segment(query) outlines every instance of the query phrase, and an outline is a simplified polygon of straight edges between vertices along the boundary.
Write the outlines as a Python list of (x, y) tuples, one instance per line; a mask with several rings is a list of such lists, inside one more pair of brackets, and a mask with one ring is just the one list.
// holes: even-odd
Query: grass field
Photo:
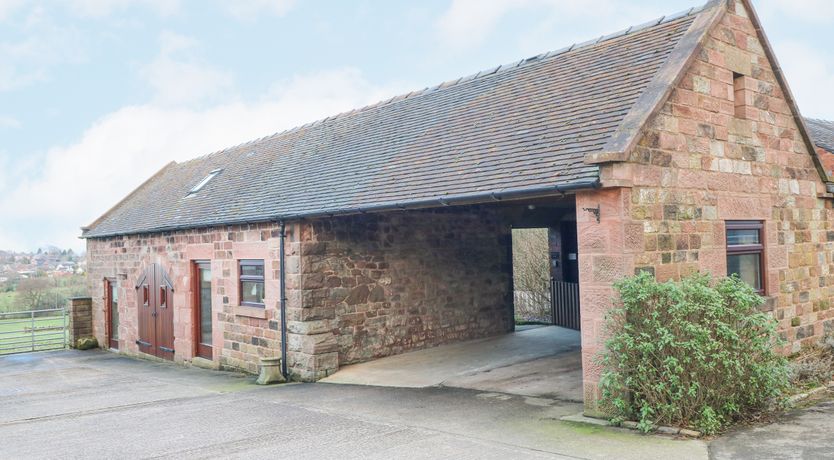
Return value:
[(4, 312), (12, 310), (12, 308), (15, 304), (16, 298), (16, 293), (13, 291), (9, 292), (0, 292), (0, 312)]
[[(61, 348), (67, 339), (64, 327), (64, 320), (58, 311), (58, 316), (36, 317), (34, 321), (34, 332), (33, 334), (31, 318), (25, 315), (18, 315), (11, 318), (3, 317), (0, 321), (0, 355), (27, 351), (38, 351)], [(34, 350), (32, 346), (32, 338), (34, 334), (35, 344)]]

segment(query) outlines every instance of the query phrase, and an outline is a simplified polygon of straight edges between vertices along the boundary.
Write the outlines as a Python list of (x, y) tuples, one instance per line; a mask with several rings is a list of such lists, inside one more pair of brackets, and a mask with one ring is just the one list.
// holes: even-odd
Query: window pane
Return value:
[(743, 245), (752, 245), (761, 244), (760, 235), (760, 231), (757, 229), (727, 229), (727, 242), (728, 246)]
[(212, 314), (211, 291), (211, 270), (204, 268), (200, 270), (200, 327), (201, 335), (200, 339), (203, 344), (212, 345)]
[(732, 254), (727, 256), (728, 270), (728, 275), (737, 274), (740, 278), (755, 289), (760, 291), (761, 287), (760, 259), (762, 254), (744, 254), (734, 255)]
[(110, 307), (111, 331), (111, 338), (117, 341), (118, 337), (119, 313), (118, 310), (118, 289), (116, 283), (111, 283), (110, 286), (111, 303)]
[(260, 281), (241, 281), (241, 302), (263, 304), (264, 302), (264, 283)]
[(251, 276), (264, 277), (264, 269), (263, 265), (247, 265), (241, 264), (241, 276)]

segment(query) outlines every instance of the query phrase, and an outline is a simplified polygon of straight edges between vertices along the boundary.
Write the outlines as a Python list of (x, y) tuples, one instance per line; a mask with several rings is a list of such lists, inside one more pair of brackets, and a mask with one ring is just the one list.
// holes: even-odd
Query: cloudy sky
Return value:
[[(82, 249), (79, 227), (92, 221), (171, 159), (180, 161), (382, 99), (598, 36), (697, 5), (700, 0), (429, 0), (414, 1), (268, 0), (0, 0), (0, 249), (30, 250), (46, 244)], [(829, 0), (758, 0), (756, 4), (804, 114), (834, 120), (834, 52), (829, 33), (834, 27), (834, 3)]]

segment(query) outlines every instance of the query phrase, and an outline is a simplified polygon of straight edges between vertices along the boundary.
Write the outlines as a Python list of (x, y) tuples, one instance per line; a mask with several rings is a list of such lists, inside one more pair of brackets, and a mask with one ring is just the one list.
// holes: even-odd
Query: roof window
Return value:
[(197, 193), (215, 177), (223, 170), (221, 169), (216, 169), (211, 171), (208, 175), (197, 184), (189, 191), (187, 197)]

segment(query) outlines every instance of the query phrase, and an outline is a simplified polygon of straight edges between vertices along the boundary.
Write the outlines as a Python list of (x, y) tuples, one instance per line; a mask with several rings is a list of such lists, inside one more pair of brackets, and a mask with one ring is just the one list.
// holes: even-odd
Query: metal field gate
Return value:
[(579, 284), (551, 279), (550, 288), (550, 295), (553, 324), (559, 326), (576, 330), (580, 330), (580, 309)]
[(65, 307), (50, 309), (4, 313), (0, 313), (0, 355), (62, 349), (66, 348), (68, 339), (68, 324), (67, 311)]

